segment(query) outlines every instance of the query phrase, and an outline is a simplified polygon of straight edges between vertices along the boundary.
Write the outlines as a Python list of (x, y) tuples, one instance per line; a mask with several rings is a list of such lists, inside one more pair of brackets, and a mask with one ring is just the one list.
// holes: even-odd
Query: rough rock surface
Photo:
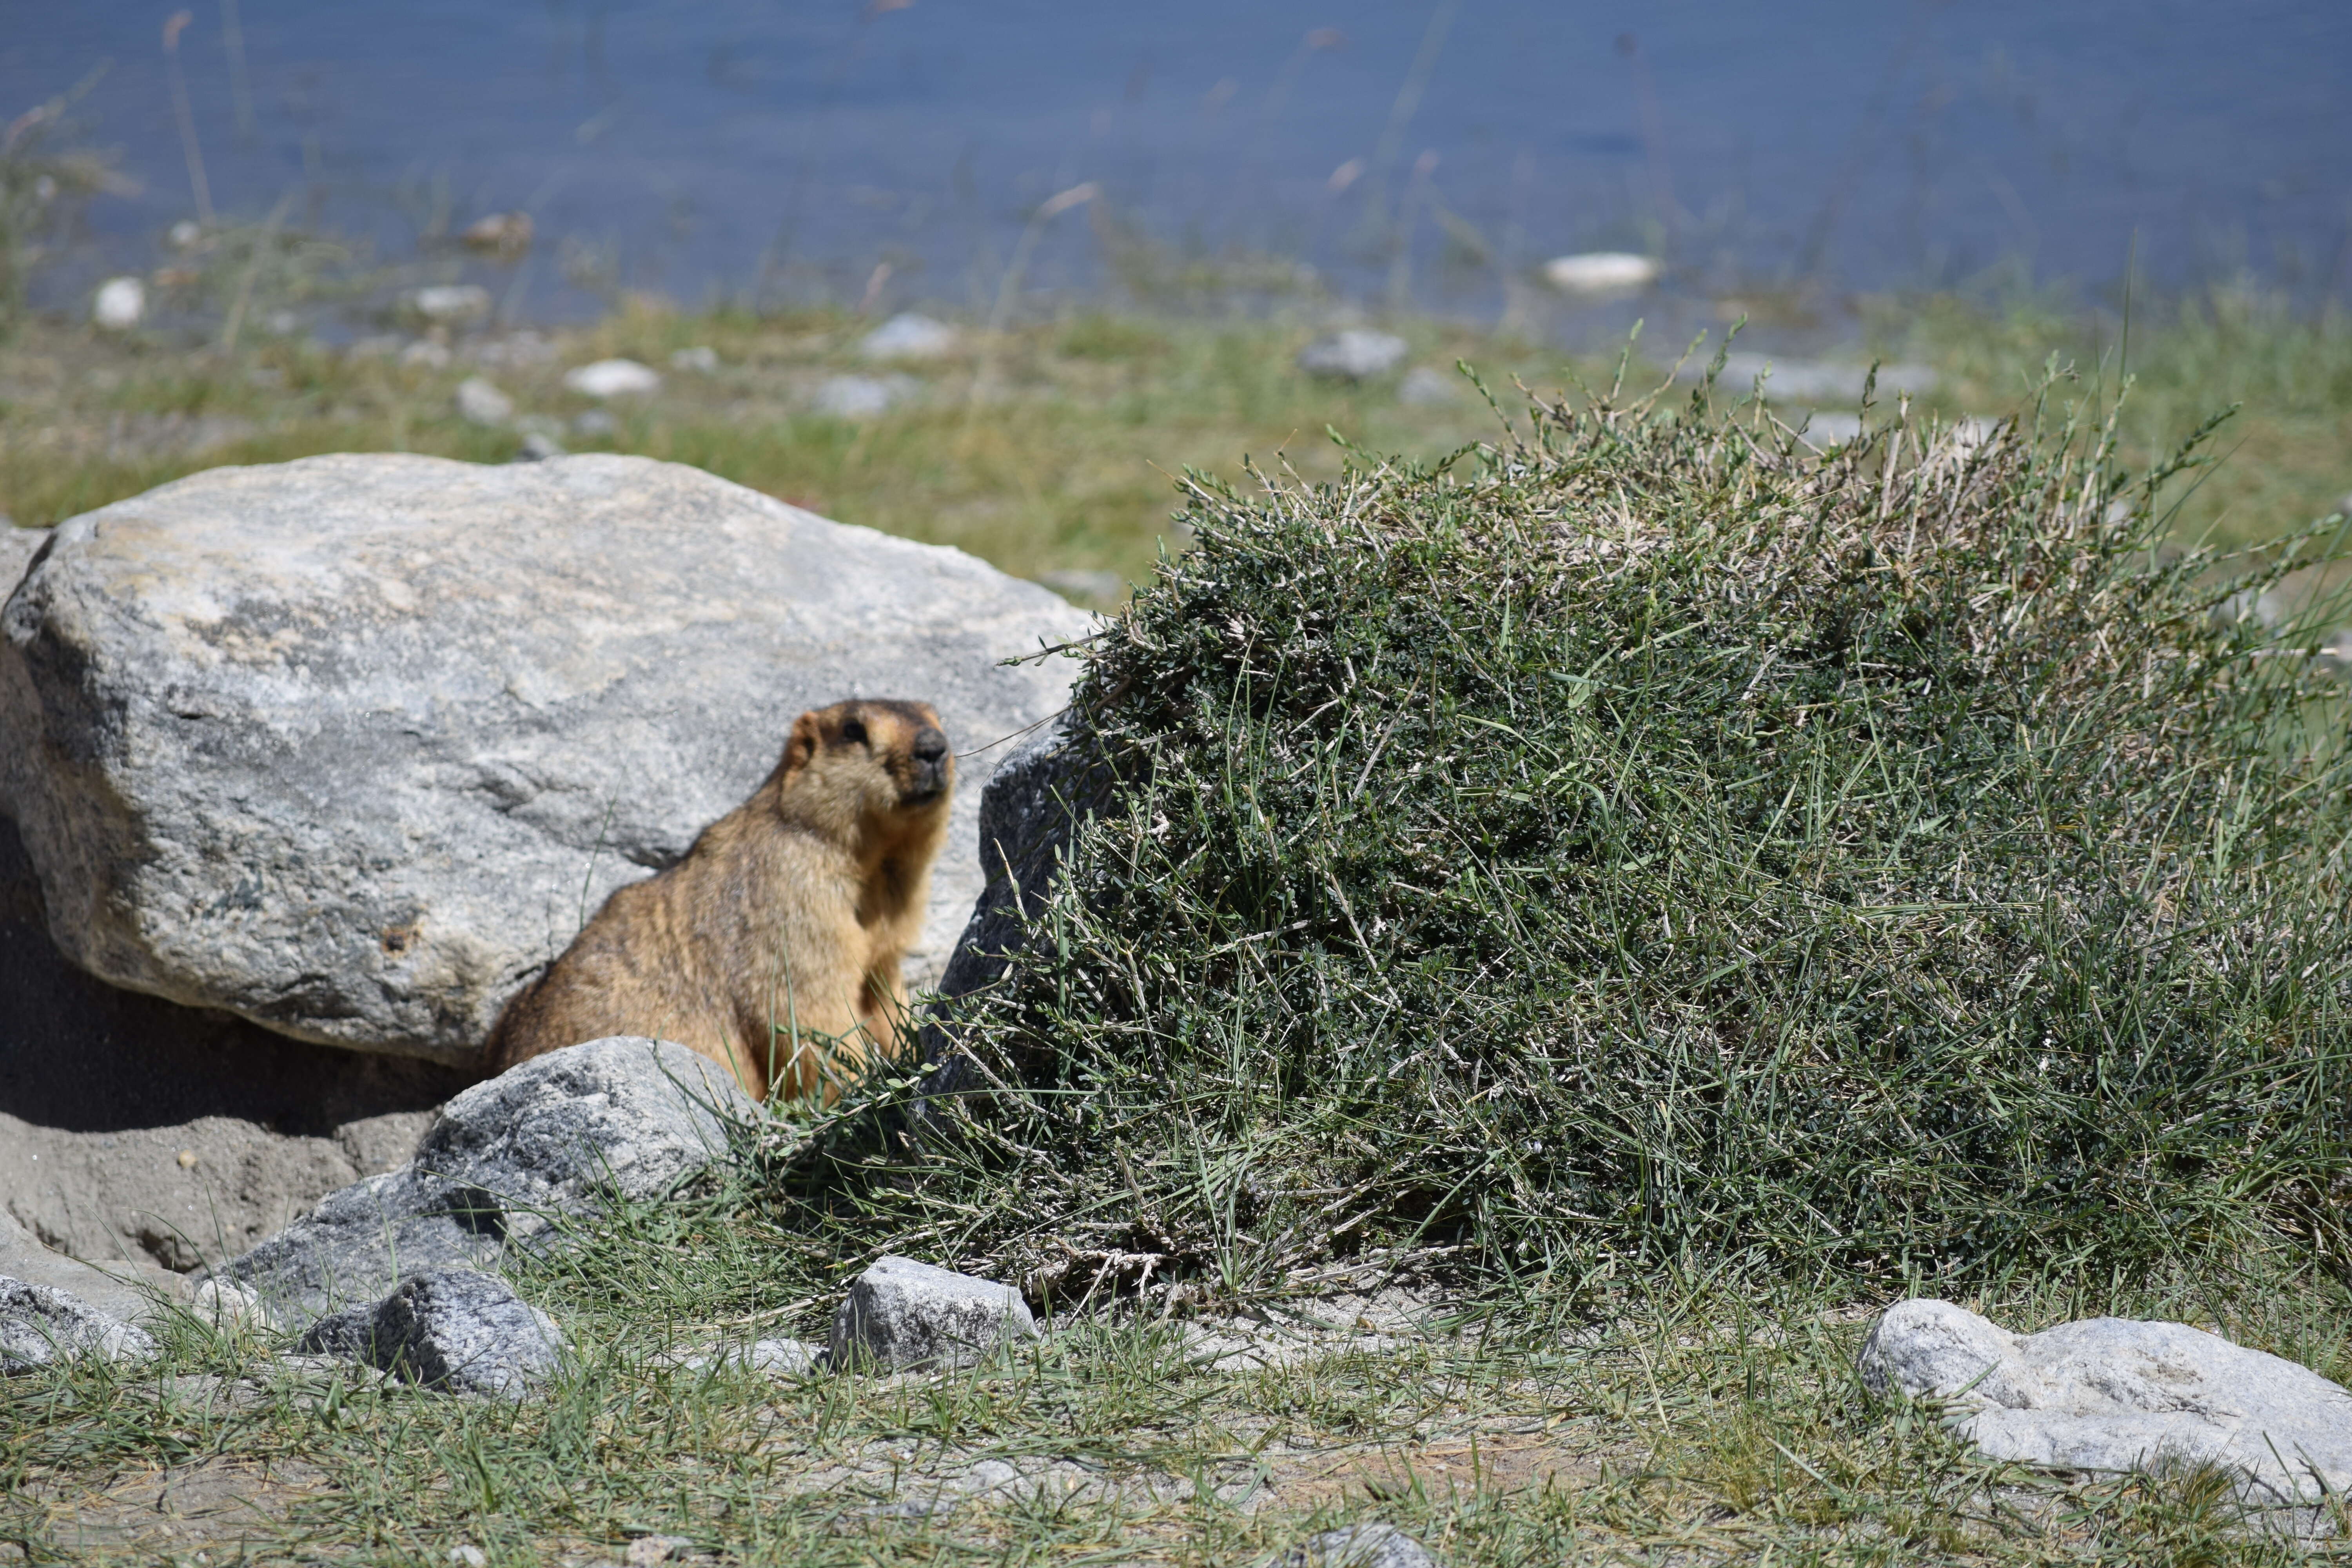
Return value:
[(520, 1399), (555, 1371), (565, 1340), (549, 1315), (523, 1302), (500, 1280), (484, 1272), (462, 1269), (426, 1269), (407, 1275), (382, 1301), (336, 1313), (313, 1324), (297, 1346), (301, 1353), (333, 1355), (390, 1373), (428, 1388)]
[(2101, 1318), (2063, 1324), (2031, 1336), (2015, 1336), (1962, 1306), (1917, 1299), (1890, 1308), (1873, 1329), (1859, 1359), (1864, 1382), (1874, 1391), (1948, 1400), (1958, 1428), (1989, 1457), (2051, 1468), (2116, 1472), (2209, 1462), (2238, 1472), (2243, 1492), (2260, 1501), (2309, 1503), (2352, 1487), (2352, 1393), (2302, 1366), (2179, 1323)]
[(158, 1346), (144, 1330), (100, 1310), (69, 1291), (0, 1275), (0, 1373), (13, 1373), (45, 1364), (64, 1356), (95, 1353), (115, 1360), (141, 1360), (155, 1354)]
[(1006, 1339), (1034, 1336), (1037, 1331), (1034, 1317), (1015, 1289), (898, 1257), (884, 1257), (861, 1274), (837, 1311), (831, 1331), (829, 1359), (833, 1367), (890, 1369), (972, 1365)]
[(755, 1116), (756, 1109), (711, 1061), (677, 1044), (624, 1037), (579, 1045), (531, 1059), (454, 1098), (423, 1138), (410, 1164), (331, 1193), (310, 1214), (227, 1265), (223, 1273), (257, 1289), (273, 1318), (296, 1327), (351, 1303), (375, 1300), (393, 1281), (415, 1268), (486, 1268), (509, 1246), (541, 1242), (560, 1216), (589, 1213), (606, 1194), (639, 1200), (656, 1198), (728, 1152), (725, 1118)]
[(1268, 1560), (1265, 1568), (1437, 1568), (1437, 1560), (1417, 1541), (1385, 1522), (1370, 1522), (1318, 1534), (1287, 1552)]
[(720, 1366), (779, 1376), (802, 1376), (821, 1369), (826, 1363), (827, 1349), (795, 1341), (770, 1339), (689, 1354), (679, 1363), (690, 1371)]
[(4, 599), (21, 579), (33, 556), (48, 539), (52, 530), (0, 525), (0, 599)]
[(226, 1013), (200, 1010), (107, 985), (68, 963), (49, 939), (38, 889), (12, 825), (0, 818), (0, 1211), (34, 1232), (43, 1246), (112, 1268), (160, 1265), (180, 1273), (242, 1253), (310, 1208), (331, 1191), (406, 1163), (437, 1105), (465, 1087), (471, 1074), (416, 1059), (352, 1053), (289, 1039)]
[(191, 1285), (184, 1278), (152, 1264), (124, 1264), (103, 1269), (42, 1246), (37, 1236), (0, 1212), (0, 1277), (68, 1293), (97, 1312), (125, 1324), (153, 1319), (164, 1310), (164, 1304), (188, 1298)]
[(926, 1087), (929, 1094), (950, 1093), (963, 1087), (964, 1074), (952, 1057), (957, 1001), (993, 985), (1024, 942), (1027, 918), (1057, 881), (1063, 858), (1079, 825), (1106, 807), (1116, 780), (1081, 723), (1066, 714), (1023, 742), (1002, 762), (982, 796), (979, 825), (980, 859), (987, 878), (939, 985), (946, 1002), (923, 1037), (926, 1059), (938, 1065)]
[[(772, 769), (796, 713), (854, 694), (930, 700), (958, 747), (971, 751), (1055, 712), (1066, 701), (1064, 660), (1003, 668), (998, 661), (1082, 633), (1085, 613), (960, 552), (834, 523), (686, 467), (603, 454), (499, 467), (383, 453), (209, 470), (66, 522), (0, 614), (0, 814), (14, 816), (47, 899), (51, 934), (72, 961), (112, 984), (242, 1016), (299, 1039), (459, 1060), (481, 1042), (503, 1003), (564, 945), (613, 888), (675, 862), (701, 827), (740, 802)], [(912, 981), (930, 982), (980, 888), (973, 829), (986, 764), (965, 771)]]

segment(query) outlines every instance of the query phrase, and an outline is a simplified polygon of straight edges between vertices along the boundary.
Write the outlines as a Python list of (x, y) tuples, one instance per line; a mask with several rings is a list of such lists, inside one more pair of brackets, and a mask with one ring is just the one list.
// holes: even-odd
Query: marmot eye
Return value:
[(850, 743), (865, 743), (867, 739), (867, 733), (863, 722), (854, 717), (844, 721), (840, 731), (843, 742)]

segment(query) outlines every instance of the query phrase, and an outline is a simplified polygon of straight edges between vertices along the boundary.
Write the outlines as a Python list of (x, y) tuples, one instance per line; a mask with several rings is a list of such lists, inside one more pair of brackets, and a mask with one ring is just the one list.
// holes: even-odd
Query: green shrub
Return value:
[[(1414, 1254), (1487, 1279), (1564, 1276), (1606, 1256), (1958, 1276), (2065, 1261), (2126, 1271), (2253, 1233), (2326, 1228), (2352, 1114), (2343, 866), (2348, 766), (2334, 678), (2219, 615), (2227, 563), (2159, 552), (2158, 508), (2190, 459), (2128, 483), (2113, 469), (2110, 436), (2043, 405), (2048, 425), (1990, 440), (1895, 426), (1825, 457), (1699, 396), (1687, 408), (1538, 406), (1532, 429), (1428, 468), (1364, 462), (1328, 487), (1271, 482), (1255, 498), (1190, 484), (1196, 541), (1090, 649), (1076, 700), (1125, 782), (1114, 806), (1083, 833), (1029, 947), (966, 1032), (988, 1088), (932, 1122), (927, 1162), (869, 1153), (858, 1203), (928, 1220), (929, 1244), (1075, 1293), (1089, 1284), (1188, 1274), (1233, 1289)], [(2330, 546), (2303, 539), (2267, 571), (2306, 565)]]

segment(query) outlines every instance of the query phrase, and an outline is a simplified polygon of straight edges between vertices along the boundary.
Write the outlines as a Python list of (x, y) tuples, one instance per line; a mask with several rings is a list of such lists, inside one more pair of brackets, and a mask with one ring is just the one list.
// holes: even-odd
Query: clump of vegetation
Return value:
[(1821, 456), (1748, 405), (1538, 403), (1528, 428), (1429, 466), (1359, 461), (1336, 483), (1190, 484), (1194, 540), (1089, 650), (1076, 703), (1122, 781), (1114, 805), (1082, 832), (1025, 952), (966, 1021), (979, 1089), (929, 1121), (929, 1163), (827, 1150), (831, 1180), (940, 1247), (1066, 1290), (1171, 1276), (1251, 1293), (1410, 1258), (1490, 1282), (1574, 1287), (1612, 1257), (1711, 1268), (1743, 1261), (1886, 1288), (1926, 1272), (1950, 1283), (2073, 1266), (2127, 1276), (2290, 1235), (2333, 1247), (2352, 1091), (2352, 974), (2341, 925), (2351, 764), (2335, 679), (2226, 614), (2235, 595), (2334, 556), (2318, 533), (2284, 542), (2258, 574), (2160, 549), (2163, 496), (2194, 457), (2127, 479), (2116, 460), (2114, 420), (2059, 391), (1990, 440), (1888, 418), (1869, 438)]

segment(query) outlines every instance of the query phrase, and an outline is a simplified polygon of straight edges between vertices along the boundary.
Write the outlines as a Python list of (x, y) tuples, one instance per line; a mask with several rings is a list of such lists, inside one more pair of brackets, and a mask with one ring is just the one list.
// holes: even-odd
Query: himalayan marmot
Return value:
[(494, 1072), (541, 1053), (611, 1035), (641, 1035), (681, 1042), (730, 1068), (752, 1097), (838, 1093), (834, 1069), (897, 1050), (906, 1002), (900, 960), (925, 919), (930, 868), (947, 832), (954, 761), (934, 710), (919, 702), (851, 700), (798, 717), (776, 768), (746, 803), (706, 828), (677, 866), (614, 891), (554, 964), (506, 1006), (485, 1051)]

